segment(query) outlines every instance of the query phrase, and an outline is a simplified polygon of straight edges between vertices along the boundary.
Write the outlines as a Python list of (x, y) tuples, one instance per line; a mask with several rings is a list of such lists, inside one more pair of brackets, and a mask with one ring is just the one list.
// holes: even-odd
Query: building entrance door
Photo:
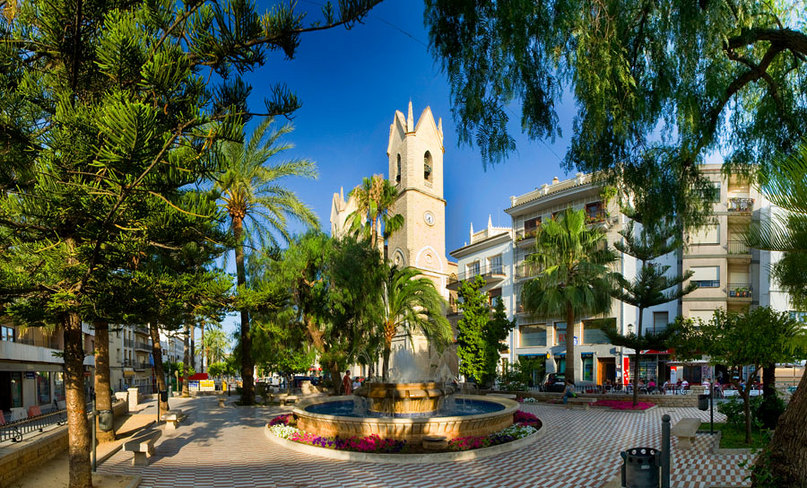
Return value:
[(597, 379), (597, 385), (604, 385), (606, 381), (610, 379), (613, 385), (616, 381), (616, 359), (612, 357), (606, 358), (598, 358)]

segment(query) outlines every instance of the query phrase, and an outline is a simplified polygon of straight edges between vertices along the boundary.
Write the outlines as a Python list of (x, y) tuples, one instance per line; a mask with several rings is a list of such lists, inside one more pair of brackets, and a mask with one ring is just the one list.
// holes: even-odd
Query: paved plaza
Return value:
[[(619, 451), (632, 447), (660, 447), (661, 415), (669, 412), (674, 422), (683, 417), (700, 417), (708, 425), (708, 413), (692, 408), (657, 408), (644, 414), (598, 409), (572, 409), (542, 404), (524, 405), (523, 409), (537, 415), (544, 423), (546, 434), (528, 448), (486, 459), (427, 465), (398, 465), (349, 462), (305, 455), (278, 446), (265, 437), (263, 429), (268, 419), (282, 411), (278, 408), (260, 407), (234, 407), (218, 408), (215, 397), (171, 401), (172, 407), (181, 409), (189, 415), (176, 431), (166, 433), (158, 442), (148, 467), (131, 467), (131, 453), (119, 452), (99, 467), (99, 472), (142, 476), (142, 488), (257, 487), (301, 488), (315, 487), (600, 487), (616, 475), (621, 464)], [(708, 448), (709, 436), (699, 436), (692, 451), (679, 451), (673, 439), (672, 481), (673, 487), (741, 486), (746, 473), (737, 463), (749, 457), (743, 454), (723, 455), (712, 454)]]

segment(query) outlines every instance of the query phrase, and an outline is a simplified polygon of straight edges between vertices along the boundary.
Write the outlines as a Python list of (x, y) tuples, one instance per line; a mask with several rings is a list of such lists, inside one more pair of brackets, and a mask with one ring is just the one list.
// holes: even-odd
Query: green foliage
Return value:
[(173, 375), (178, 371), (180, 378), (192, 376), (196, 373), (195, 369), (189, 366), (186, 368), (184, 362), (167, 362), (167, 361), (163, 363), (163, 368), (169, 375)]
[(480, 275), (471, 280), (466, 280), (461, 283), (458, 294), (460, 299), (458, 306), (462, 315), (457, 324), (457, 353), (459, 360), (459, 372), (468, 379), (479, 384), (486, 384), (490, 379), (486, 366), (486, 357), (488, 350), (485, 339), (485, 331), (490, 318), (490, 310), (488, 305), (487, 296), (481, 289), (485, 286), (485, 280)]
[(219, 377), (226, 374), (229, 374), (228, 371), (227, 363), (222, 361), (211, 363), (208, 367), (208, 372), (210, 376), (215, 377)]
[[(404, 223), (403, 215), (393, 213), (392, 208), (398, 197), (398, 188), (382, 175), (373, 175), (372, 179), (364, 177), (362, 183), (351, 191), (349, 196), (355, 198), (357, 209), (348, 216), (351, 233), (369, 240), (374, 248), (378, 245), (378, 237), (380, 236), (384, 242), (395, 232), (401, 229)], [(385, 261), (387, 256), (385, 246)]]
[[(609, 312), (611, 305), (611, 274), (609, 266), (617, 257), (607, 245), (605, 234), (598, 228), (587, 228), (584, 210), (577, 211), (568, 208), (556, 218), (542, 224), (536, 237), (536, 247), (528, 262), (537, 265), (540, 271), (537, 277), (524, 284), (521, 298), (525, 309), (534, 316), (545, 319), (564, 318), (567, 323), (566, 357), (574, 357), (573, 327), (579, 317), (595, 315)], [(575, 380), (574, 361), (569, 361), (566, 367), (570, 379)]]
[(538, 386), (543, 379), (545, 371), (545, 363), (543, 358), (532, 358), (520, 357), (516, 362), (508, 366), (501, 376), (499, 382), (500, 389), (506, 391), (526, 391), (528, 386)]
[(491, 316), (485, 328), (485, 344), (486, 348), (485, 361), (485, 371), (489, 376), (491, 381), (495, 377), (497, 368), (501, 358), (501, 353), (507, 351), (509, 347), (505, 342), (509, 335), (516, 325), (515, 319), (511, 320), (507, 319), (505, 307), (501, 298), (496, 298)]
[(487, 163), (499, 162), (515, 149), (508, 106), (521, 102), (520, 127), (532, 139), (553, 138), (561, 133), (557, 107), (562, 97), (572, 92), (577, 110), (565, 165), (589, 172), (647, 166), (670, 170), (673, 186), (657, 188), (677, 195), (675, 211), (681, 213), (691, 199), (683, 198), (693, 185), (703, 181), (697, 166), (710, 152), (729, 151), (726, 159), (736, 166), (771, 163), (771, 156), (783, 148), (788, 153), (807, 132), (807, 101), (800, 95), (807, 90), (807, 36), (804, 32), (803, 9), (783, 0), (769, 2), (664, 0), (656, 2), (629, 0), (532, 2), (453, 0), (427, 0), (425, 18), (434, 55), (441, 61), (452, 88), (452, 101), (461, 141), (469, 143), (474, 139)]

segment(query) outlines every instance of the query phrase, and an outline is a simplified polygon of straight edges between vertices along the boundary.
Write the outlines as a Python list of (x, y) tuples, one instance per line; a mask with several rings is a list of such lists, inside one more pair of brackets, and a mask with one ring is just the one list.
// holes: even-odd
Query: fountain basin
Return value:
[(419, 382), (415, 383), (368, 383), (356, 391), (354, 394), (368, 399), (368, 409), (372, 412), (382, 413), (394, 416), (398, 414), (429, 414), (440, 409), (444, 397), (451, 392), (437, 382)]
[(326, 403), (354, 401), (356, 397), (350, 396), (305, 399), (295, 406), (293, 412), (297, 420), (297, 427), (303, 431), (315, 433), (321, 436), (362, 437), (375, 434), (382, 438), (391, 438), (420, 444), (424, 436), (443, 436), (449, 439), (467, 436), (482, 436), (497, 432), (513, 424), (513, 414), (519, 409), (519, 404), (510, 399), (472, 395), (455, 395), (457, 401), (469, 400), (493, 404), (497, 409), (491, 412), (468, 415), (430, 416), (421, 416), (409, 418), (389, 417), (362, 417), (312, 412), (306, 409)]

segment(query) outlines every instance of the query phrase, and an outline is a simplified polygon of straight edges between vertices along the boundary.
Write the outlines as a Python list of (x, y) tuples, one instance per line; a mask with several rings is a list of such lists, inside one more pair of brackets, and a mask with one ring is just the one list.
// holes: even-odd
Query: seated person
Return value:
[(568, 398), (571, 398), (575, 396), (574, 385), (571, 381), (567, 380), (565, 389), (563, 397), (563, 404), (567, 404), (568, 400)]

